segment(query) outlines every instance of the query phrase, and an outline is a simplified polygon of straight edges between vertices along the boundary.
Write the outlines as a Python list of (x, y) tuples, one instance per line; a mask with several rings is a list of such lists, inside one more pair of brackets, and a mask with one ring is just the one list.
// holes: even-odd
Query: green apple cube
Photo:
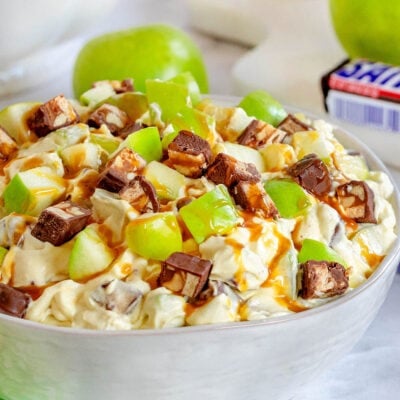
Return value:
[(172, 142), (179, 133), (179, 131), (174, 131), (176, 130), (169, 132), (164, 132), (164, 135), (161, 140), (162, 150), (166, 152), (168, 149), (169, 144)]
[(1, 246), (0, 247), (0, 268), (8, 251), (9, 250)]
[(83, 123), (79, 123), (75, 124), (65, 127), (61, 128), (49, 134), (48, 137), (52, 138), (56, 144), (62, 148), (83, 142), (90, 137), (90, 131), (88, 125)]
[(264, 121), (276, 127), (287, 115), (287, 113), (281, 104), (268, 93), (262, 90), (256, 90), (246, 95), (241, 101), (238, 106), (242, 108), (248, 115)]
[(247, 163), (251, 163), (254, 164), (259, 172), (262, 173), (266, 171), (264, 159), (259, 151), (250, 147), (242, 145), (235, 143), (225, 142), (222, 144), (220, 144), (221, 152), (225, 153), (235, 158), (240, 161)]
[(153, 185), (157, 193), (158, 197), (162, 199), (173, 200), (181, 196), (181, 192), (184, 187), (186, 183), (186, 179), (184, 175), (181, 174), (177, 171), (157, 161), (152, 161), (145, 167), (144, 174), (145, 178), (149, 180)]
[(179, 111), (170, 121), (175, 131), (179, 132), (181, 130), (188, 130), (196, 134), (204, 139), (208, 140), (212, 137), (215, 124), (214, 118), (201, 111), (188, 106), (185, 106), (179, 110)]
[(169, 81), (153, 80), (146, 80), (146, 91), (149, 104), (156, 103), (160, 108), (162, 121), (169, 122), (181, 109), (190, 104), (189, 89), (183, 85)]
[(66, 167), (69, 172), (76, 172), (84, 168), (90, 168), (96, 170), (100, 167), (101, 163), (100, 154), (100, 150), (98, 146), (92, 143), (80, 143), (66, 148), (60, 151), (60, 157), (62, 158), (64, 166)]
[(293, 181), (285, 179), (273, 179), (264, 183), (264, 188), (273, 201), (278, 210), (281, 217), (286, 218), (294, 218), (304, 214), (311, 205), (311, 201), (308, 194), (304, 191), (300, 185)]
[(297, 155), (298, 159), (300, 159), (309, 154), (314, 153), (325, 163), (329, 164), (331, 160), (330, 158), (332, 153), (335, 151), (334, 145), (328, 140), (322, 134), (317, 131), (302, 131), (294, 133), (292, 139), (292, 145)]
[(347, 177), (352, 180), (366, 180), (369, 175), (369, 170), (365, 159), (362, 155), (354, 154), (350, 154), (343, 152), (341, 153), (334, 153), (334, 161), (337, 168)]
[(3, 193), (3, 198), (6, 211), (9, 213), (13, 212), (35, 216), (39, 215), (41, 211), (55, 202), (64, 194), (66, 186), (65, 181), (48, 168), (44, 167), (38, 167), (18, 173), (10, 180)]
[(197, 82), (193, 76), (190, 72), (183, 72), (170, 79), (169, 81), (172, 82), (186, 86), (188, 89), (190, 98), (191, 98), (192, 105), (195, 105), (200, 102), (201, 98), (201, 94), (199, 86)]
[(92, 276), (105, 270), (110, 265), (114, 258), (114, 253), (108, 246), (98, 233), (92, 226), (88, 226), (76, 235), (75, 239), (69, 259), (68, 265), (69, 275), (72, 280), (79, 281), (84, 280)]
[(117, 150), (121, 143), (121, 140), (116, 137), (112, 136), (107, 136), (109, 135), (91, 133), (89, 141), (94, 144), (98, 145), (99, 146), (109, 154), (109, 155), (113, 153)]
[(217, 185), (212, 191), (208, 192), (184, 206), (178, 212), (197, 243), (201, 243), (210, 236), (215, 235), (221, 235), (229, 233), (232, 229), (240, 223), (241, 219), (232, 201), (227, 188), (223, 185)]
[(304, 263), (310, 260), (320, 261), (337, 262), (346, 267), (348, 265), (343, 258), (334, 250), (324, 243), (313, 239), (304, 239), (299, 253), (298, 254), (298, 263)]
[(103, 101), (112, 96), (115, 95), (115, 92), (111, 85), (107, 84), (99, 85), (88, 90), (83, 93), (82, 94), (79, 99), (81, 104), (88, 107), (92, 108)]
[(127, 92), (115, 95), (114, 95), (106, 99), (103, 103), (111, 104), (117, 107), (123, 111), (127, 113), (128, 117), (133, 121), (134, 121), (141, 117), (148, 109), (148, 104), (147, 97), (145, 94), (137, 92)]
[(137, 153), (144, 158), (146, 162), (157, 161), (162, 158), (162, 148), (160, 135), (157, 127), (148, 127), (139, 130), (130, 134), (124, 141), (124, 145)]
[(31, 134), (27, 124), (28, 119), (38, 107), (42, 103), (32, 102), (24, 102), (11, 105), (0, 111), (0, 124), (13, 139), (20, 145), (30, 140)]
[(129, 223), (126, 229), (126, 238), (129, 249), (133, 252), (145, 258), (163, 261), (169, 257), (172, 253), (182, 251), (182, 239), (180, 227), (175, 215), (171, 212), (163, 212), (156, 214), (146, 214), (136, 218)]

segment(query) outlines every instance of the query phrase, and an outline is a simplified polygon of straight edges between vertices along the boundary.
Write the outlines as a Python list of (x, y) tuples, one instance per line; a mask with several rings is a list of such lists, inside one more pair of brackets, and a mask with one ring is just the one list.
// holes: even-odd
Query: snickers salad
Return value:
[(255, 118), (251, 112), (252, 93), (231, 107), (202, 97), (192, 76), (184, 72), (171, 80), (147, 80), (145, 93), (135, 91), (133, 80), (97, 82), (76, 101), (59, 95), (43, 103), (17, 103), (0, 111), (0, 313), (55, 326), (107, 330), (123, 330), (176, 327), (263, 319), (308, 310), (344, 295), (364, 282), (385, 257), (395, 240), (395, 216), (391, 201), (393, 186), (384, 172), (370, 170), (362, 155), (343, 146), (336, 138), (334, 127), (322, 120), (313, 120), (302, 114), (290, 114), (282, 107), (269, 118)]

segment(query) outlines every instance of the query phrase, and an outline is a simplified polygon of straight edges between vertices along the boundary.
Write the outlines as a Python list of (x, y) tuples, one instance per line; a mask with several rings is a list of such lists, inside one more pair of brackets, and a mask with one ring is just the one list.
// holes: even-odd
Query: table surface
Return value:
[[(306, 387), (298, 397), (304, 400), (374, 400), (380, 398), (387, 400), (398, 400), (400, 391), (400, 324), (398, 308), (400, 304), (400, 275), (397, 274), (389, 296), (376, 319), (356, 347), (317, 381)], [(24, 100), (46, 100), (60, 93), (72, 96), (71, 80), (73, 61), (77, 51), (84, 41), (93, 36), (108, 31), (155, 22), (169, 23), (183, 28), (199, 46), (203, 54), (210, 79), (210, 92), (216, 94), (235, 95), (235, 89), (230, 71), (239, 58), (250, 50), (245, 46), (216, 39), (192, 29), (190, 25), (185, 0), (168, 0), (164, 1), (150, 0), (120, 0), (114, 12), (102, 23), (71, 42), (71, 50), (61, 66), (58, 74), (39, 86), (25, 90), (19, 93), (0, 98), (0, 108), (11, 103)], [(400, 182), (400, 171), (392, 171), (397, 181)]]

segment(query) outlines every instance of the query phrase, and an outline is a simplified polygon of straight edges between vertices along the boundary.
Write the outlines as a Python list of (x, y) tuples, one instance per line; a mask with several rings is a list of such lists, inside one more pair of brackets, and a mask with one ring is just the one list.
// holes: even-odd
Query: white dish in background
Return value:
[[(126, 331), (94, 331), (46, 326), (0, 314), (0, 365), (4, 367), (0, 376), (0, 396), (5, 400), (25, 399), (34, 400), (116, 399), (121, 400), (136, 398), (143, 400), (222, 400), (264, 399), (287, 400), (300, 388), (327, 369), (339, 358), (351, 349), (365, 331), (377, 313), (387, 294), (398, 265), (400, 254), (399, 236), (392, 250), (368, 280), (352, 292), (328, 304), (304, 312), (258, 321), (156, 330)], [(358, 150), (365, 155), (371, 168), (386, 171), (384, 165), (358, 140), (343, 132), (337, 132), (337, 136), (346, 147)], [(397, 221), (400, 220), (400, 204), (397, 191), (393, 199)], [(238, 99), (216, 97), (217, 103), (227, 102), (236, 104)], [(400, 233), (398, 224), (395, 232)]]

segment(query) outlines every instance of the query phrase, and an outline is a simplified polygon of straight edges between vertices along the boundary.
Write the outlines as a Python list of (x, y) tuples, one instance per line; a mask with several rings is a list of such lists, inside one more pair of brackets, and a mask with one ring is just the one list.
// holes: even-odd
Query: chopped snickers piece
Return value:
[(87, 122), (89, 126), (93, 127), (98, 128), (103, 124), (105, 124), (113, 135), (116, 135), (121, 130), (126, 127), (129, 121), (128, 115), (117, 107), (109, 104), (103, 104), (92, 113), (89, 117)]
[(175, 292), (194, 299), (201, 291), (207, 282), (212, 265), (210, 261), (184, 253), (179, 252), (175, 252), (163, 263), (161, 272), (159, 278), (159, 284)]
[(243, 132), (238, 139), (238, 143), (244, 145), (257, 149), (264, 147), (266, 144), (275, 143), (281, 143), (287, 135), (287, 132), (276, 128), (273, 126), (260, 120), (254, 119), (246, 128)]
[(38, 239), (44, 242), (49, 242), (55, 246), (59, 246), (68, 241), (76, 234), (82, 230), (86, 226), (91, 215), (91, 210), (80, 206), (69, 201), (64, 201), (55, 205), (48, 207), (44, 210), (40, 214), (37, 222), (32, 229), (31, 234)]
[(312, 130), (312, 127), (305, 123), (300, 120), (293, 115), (292, 114), (288, 114), (288, 116), (276, 127), (279, 129), (286, 132), (289, 135), (293, 135), (294, 133), (303, 131)]
[(346, 291), (349, 285), (349, 279), (345, 268), (340, 264), (336, 262), (320, 261), (310, 260), (300, 265), (299, 272), (301, 275), (299, 295), (304, 299), (321, 298), (331, 297), (342, 294)]
[(234, 199), (237, 204), (247, 211), (260, 213), (264, 217), (268, 218), (278, 216), (278, 211), (275, 205), (272, 200), (266, 192), (261, 182), (240, 181), (240, 182), (231, 188), (230, 192)]
[(331, 180), (329, 172), (325, 164), (314, 154), (309, 154), (291, 166), (288, 170), (289, 175), (293, 177), (298, 184), (311, 193), (317, 196), (322, 196), (328, 194), (331, 189)]
[(122, 93), (129, 92), (133, 92), (134, 90), (133, 80), (129, 78), (130, 79), (125, 79), (121, 81), (119, 80), (108, 80), (98, 81), (93, 84), (93, 87), (96, 87), (101, 86), (107, 84), (111, 86), (117, 94)]
[(199, 136), (189, 131), (182, 130), (168, 146), (168, 165), (184, 175), (191, 178), (198, 178), (202, 176), (210, 161), (212, 155), (210, 146), (208, 142)]
[(127, 315), (131, 314), (140, 303), (140, 301), (143, 296), (141, 291), (128, 283), (120, 280), (115, 279), (111, 281), (104, 283), (93, 291), (90, 298), (106, 310), (113, 311), (118, 313)]
[(78, 122), (78, 115), (72, 105), (62, 94), (41, 105), (31, 118), (29, 118), (27, 122), (30, 129), (34, 131), (37, 136), (42, 137), (55, 130)]
[(374, 194), (368, 185), (368, 184), (362, 181), (356, 181), (354, 180), (337, 187), (336, 192), (339, 203), (343, 213), (349, 218), (354, 219), (355, 222), (360, 223), (377, 223), (374, 213)]
[(24, 317), (28, 306), (32, 298), (27, 294), (6, 284), (0, 283), (0, 313), (20, 318)]
[(3, 159), (8, 159), (8, 157), (18, 149), (18, 147), (16, 143), (8, 134), (5, 129), (0, 126), (0, 158)]
[(247, 181), (256, 182), (261, 180), (261, 176), (254, 164), (242, 162), (224, 153), (219, 153), (214, 160), (209, 166), (206, 173), (207, 178), (217, 184), (223, 183), (229, 188), (241, 181)]
[(135, 209), (141, 213), (155, 212), (159, 212), (159, 203), (155, 189), (151, 183), (141, 175), (138, 175), (127, 184), (119, 193), (120, 197), (125, 200), (129, 202)]
[(104, 170), (101, 172), (97, 187), (113, 192), (117, 193), (135, 177), (137, 172), (143, 169), (147, 162), (139, 155), (128, 148), (124, 148), (116, 154), (111, 160), (109, 160)]

